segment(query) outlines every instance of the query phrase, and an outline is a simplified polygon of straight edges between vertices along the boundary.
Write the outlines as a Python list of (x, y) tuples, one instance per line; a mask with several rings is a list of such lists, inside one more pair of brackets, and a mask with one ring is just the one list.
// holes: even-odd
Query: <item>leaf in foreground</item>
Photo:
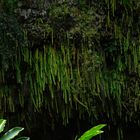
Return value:
[(15, 127), (11, 129), (3, 135), (0, 139), (1, 140), (11, 140), (12, 139), (20, 133), (24, 128), (20, 127)]
[(101, 130), (102, 128), (106, 126), (106, 124), (101, 124), (99, 125), (98, 125), (85, 132), (79, 139), (80, 140), (90, 140), (91, 138), (104, 132), (104, 131)]
[(6, 120), (2, 119), (0, 119), (0, 133), (3, 131), (6, 123)]

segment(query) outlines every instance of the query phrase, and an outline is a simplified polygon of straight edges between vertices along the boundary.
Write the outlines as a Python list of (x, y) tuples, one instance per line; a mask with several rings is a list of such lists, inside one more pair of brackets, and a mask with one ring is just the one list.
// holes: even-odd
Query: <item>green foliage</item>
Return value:
[(6, 123), (6, 120), (0, 119), (0, 133), (3, 131)]
[[(131, 121), (139, 122), (139, 116), (138, 112), (140, 108), (140, 89), (140, 65), (139, 61), (140, 51), (139, 44), (140, 42), (139, 37), (140, 25), (139, 16), (140, 6), (138, 2), (132, 1), (101, 0), (92, 2), (86, 1), (80, 1), (81, 4), (76, 1), (55, 2), (45, 10), (46, 14), (42, 15), (40, 11), (34, 14), (34, 9), (28, 19), (24, 20), (19, 16), (18, 18), (20, 23), (15, 22), (14, 18), (6, 17), (0, 17), (0, 74), (0, 100), (4, 107), (4, 112), (15, 112), (19, 106), (28, 109), (24, 112), (32, 112), (32, 117), (35, 111), (42, 112), (42, 108), (47, 110), (47, 117), (52, 118), (52, 126), (61, 118), (63, 124), (65, 125), (69, 123), (69, 119), (75, 117), (73, 112), (77, 112), (78, 119), (85, 119), (88, 115), (88, 120), (92, 122), (95, 119), (99, 119), (101, 115), (112, 120), (115, 125), (120, 119), (124, 123)], [(28, 114), (24, 114), (23, 120), (30, 116)]]
[(17, 4), (17, 0), (1, 0), (0, 3), (2, 5), (1, 9), (2, 7), (3, 11), (9, 14), (13, 14), (14, 10), (15, 9)]
[[(1, 135), (0, 140), (10, 140), (16, 137), (24, 128), (20, 127), (15, 127), (11, 129), (2, 136)], [(0, 119), (0, 131), (2, 132), (5, 126), (6, 122), (6, 120)], [(17, 140), (29, 140), (29, 138), (27, 137), (23, 137), (16, 139)]]
[(1, 33), (0, 38), (0, 68), (4, 70), (4, 68), (7, 72), (8, 67), (10, 67), (11, 60), (15, 54), (17, 49), (18, 45), (23, 46), (25, 43), (25, 41), (23, 33), (16, 18), (15, 17), (4, 13), (0, 13), (0, 35)]
[(80, 140), (89, 140), (93, 137), (95, 137), (95, 136), (100, 134), (104, 132), (105, 131), (100, 130), (107, 125), (103, 124), (99, 124), (101, 125), (98, 125), (90, 129), (83, 134), (79, 139)]

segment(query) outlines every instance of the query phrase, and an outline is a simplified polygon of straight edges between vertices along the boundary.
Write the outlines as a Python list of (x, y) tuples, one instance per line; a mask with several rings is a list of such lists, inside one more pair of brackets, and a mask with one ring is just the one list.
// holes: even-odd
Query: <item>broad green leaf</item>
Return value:
[(0, 133), (3, 131), (6, 123), (6, 120), (2, 119), (0, 119)]
[(19, 138), (15, 139), (17, 140), (30, 140), (30, 138), (28, 137), (21, 137)]
[(3, 135), (0, 139), (1, 140), (11, 140), (12, 139), (20, 133), (18, 132), (20, 132), (25, 128), (19, 127), (15, 127), (11, 129)]
[(106, 126), (106, 124), (101, 124), (99, 125), (98, 125), (85, 132), (79, 139), (80, 140), (89, 140), (93, 137), (104, 132), (105, 131), (99, 130)]

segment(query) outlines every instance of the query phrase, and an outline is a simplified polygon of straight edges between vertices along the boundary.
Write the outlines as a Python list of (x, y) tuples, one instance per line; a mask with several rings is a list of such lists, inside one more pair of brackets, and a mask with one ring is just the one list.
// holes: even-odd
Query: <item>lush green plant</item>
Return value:
[(84, 133), (78, 140), (89, 140), (93, 137), (98, 135), (104, 132), (104, 131), (101, 130), (102, 128), (106, 126), (106, 124), (101, 124), (99, 125), (98, 125), (94, 127), (93, 127)]
[[(21, 45), (24, 39), (18, 30), (18, 24), (14, 24), (13, 19), (0, 16), (0, 87), (0, 101), (5, 110), (2, 112), (15, 112), (19, 104), (26, 109), (25, 112), (32, 112), (29, 114), (33, 114), (34, 110), (41, 111), (42, 107), (49, 112), (46, 113), (48, 117), (53, 118), (51, 127), (55, 125), (55, 120), (63, 119), (63, 124), (69, 123), (69, 119), (75, 116), (73, 112), (77, 111), (79, 120), (86, 117), (90, 122), (94, 117), (98, 120), (102, 114), (106, 118), (111, 118), (115, 125), (119, 119), (126, 122), (133, 121), (139, 121), (139, 117), (138, 113), (140, 108), (140, 65), (139, 61), (140, 53), (140, 38), (139, 40), (140, 23), (139, 16), (140, 6), (138, 2), (125, 0), (118, 1), (112, 0), (94, 0), (90, 6), (85, 4), (79, 5), (78, 1), (71, 0), (71, 2), (55, 3), (48, 9), (44, 9), (47, 14), (43, 17), (38, 13), (35, 17), (33, 9), (31, 16), (23, 22), (24, 18), (18, 17), (21, 21), (20, 25), (22, 25), (25, 35), (28, 40), (27, 48), (25, 45)], [(13, 11), (16, 4), (16, 0), (3, 0), (4, 11)], [(23, 113), (21, 118), (24, 119), (30, 115)], [(89, 118), (87, 116), (85, 112), (88, 112)], [(15, 92), (17, 93), (15, 97)]]
[[(2, 136), (1, 135), (0, 140), (10, 140), (17, 136), (23, 129), (24, 131), (24, 128), (20, 127), (15, 127), (11, 129)], [(3, 131), (6, 123), (6, 120), (2, 119), (0, 119), (0, 133)], [(29, 140), (29, 137), (19, 137), (21, 138), (17, 138), (16, 140)]]

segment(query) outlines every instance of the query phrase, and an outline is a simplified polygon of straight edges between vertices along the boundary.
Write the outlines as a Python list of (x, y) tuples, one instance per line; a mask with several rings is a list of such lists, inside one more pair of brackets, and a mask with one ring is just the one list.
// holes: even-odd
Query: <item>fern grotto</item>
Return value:
[(0, 117), (6, 119), (10, 127), (17, 125), (25, 127), (25, 134), (32, 139), (63, 140), (75, 140), (79, 138), (81, 134), (92, 126), (103, 123), (108, 125), (105, 129), (105, 133), (96, 139), (102, 140), (106, 139), (111, 140), (136, 140), (140, 137), (137, 133), (140, 129), (140, 45), (140, 2), (136, 0), (46, 0), (0, 0)]

